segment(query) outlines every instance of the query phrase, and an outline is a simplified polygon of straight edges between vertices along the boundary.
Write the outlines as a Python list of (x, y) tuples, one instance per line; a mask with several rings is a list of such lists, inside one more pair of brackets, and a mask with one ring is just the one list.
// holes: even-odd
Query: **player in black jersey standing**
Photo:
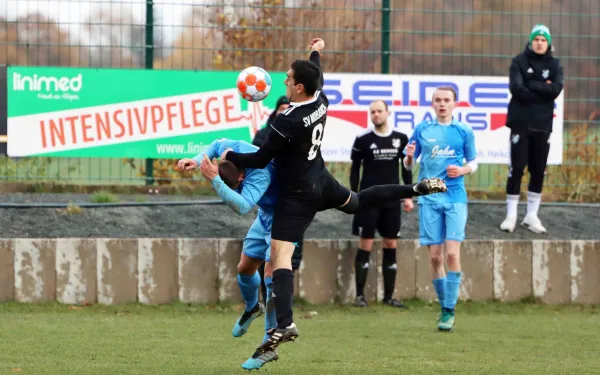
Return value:
[(270, 331), (270, 338), (257, 348), (256, 357), (275, 350), (281, 343), (296, 340), (299, 331), (293, 321), (292, 305), (294, 278), (291, 262), (295, 244), (303, 235), (318, 211), (335, 208), (349, 214), (354, 214), (360, 206), (375, 206), (414, 196), (445, 192), (447, 188), (442, 180), (435, 178), (425, 179), (414, 185), (390, 185), (374, 186), (357, 193), (352, 192), (333, 178), (326, 168), (320, 149), (325, 127), (329, 102), (323, 90), (324, 80), (320, 67), (320, 52), (324, 47), (323, 39), (312, 39), (310, 60), (297, 60), (292, 63), (284, 82), (290, 106), (276, 118), (264, 144), (255, 153), (239, 153), (225, 150), (221, 159), (229, 160), (241, 168), (263, 168), (275, 157), (277, 182), (280, 188), (279, 197), (275, 207), (272, 229), (271, 258), (273, 269), (273, 295), (277, 318), (277, 328)]
[[(407, 135), (391, 128), (387, 121), (389, 115), (388, 104), (382, 100), (375, 100), (370, 104), (369, 111), (374, 128), (367, 131), (357, 137), (353, 145), (351, 155), (352, 164), (350, 178), (351, 191), (358, 192), (360, 179), (360, 190), (364, 190), (372, 186), (388, 184), (399, 184), (399, 170), (401, 164), (403, 184), (412, 184), (412, 173), (404, 167), (403, 163), (399, 162), (403, 155), (403, 151), (408, 142)], [(376, 208), (367, 207), (359, 209), (353, 220), (353, 234), (360, 237), (359, 244), (355, 260), (355, 271), (356, 297), (354, 305), (367, 308), (368, 304), (364, 296), (364, 289), (367, 278), (370, 257), (376, 230), (383, 238), (383, 249), (382, 272), (384, 284), (384, 304), (400, 308), (407, 308), (403, 303), (393, 298), (397, 270), (396, 259), (397, 240), (401, 224), (401, 202), (395, 201)], [(414, 206), (412, 199), (408, 198), (403, 201), (405, 211), (409, 212), (413, 210)], [(362, 180), (360, 178), (360, 172), (361, 164), (363, 168)]]

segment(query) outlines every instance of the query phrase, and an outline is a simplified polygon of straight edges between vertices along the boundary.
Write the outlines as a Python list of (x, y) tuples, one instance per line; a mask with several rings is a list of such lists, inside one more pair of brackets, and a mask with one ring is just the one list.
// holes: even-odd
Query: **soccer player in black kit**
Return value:
[(334, 208), (349, 214), (354, 214), (360, 206), (374, 206), (414, 196), (445, 192), (447, 188), (442, 180), (437, 178), (424, 179), (415, 185), (390, 185), (374, 186), (358, 193), (352, 192), (333, 178), (326, 168), (320, 149), (326, 124), (328, 100), (322, 89), (324, 80), (320, 67), (320, 52), (324, 47), (323, 39), (312, 39), (310, 60), (297, 60), (292, 63), (285, 80), (286, 96), (291, 100), (289, 108), (277, 116), (264, 144), (254, 153), (237, 153), (225, 150), (221, 158), (232, 162), (241, 168), (263, 168), (275, 157), (277, 181), (280, 187), (279, 197), (275, 207), (272, 231), (271, 256), (273, 267), (273, 295), (277, 318), (277, 328), (270, 331), (270, 338), (257, 348), (255, 355), (260, 356), (265, 353), (274, 351), (282, 343), (295, 340), (298, 336), (298, 331), (293, 319), (292, 304), (294, 280), (291, 262), (295, 244), (303, 235), (318, 211)]
[[(352, 163), (350, 177), (350, 187), (352, 191), (358, 192), (360, 179), (360, 192), (372, 186), (387, 184), (399, 184), (400, 164), (402, 171), (402, 179), (405, 184), (412, 184), (412, 173), (399, 161), (403, 156), (403, 151), (408, 142), (407, 135), (391, 128), (387, 120), (390, 114), (387, 103), (382, 100), (375, 100), (370, 104), (369, 111), (374, 128), (368, 130), (357, 137), (353, 145), (351, 155)], [(367, 278), (370, 257), (376, 230), (383, 238), (383, 249), (382, 270), (384, 289), (383, 303), (389, 306), (400, 308), (407, 308), (402, 302), (393, 298), (397, 271), (396, 258), (397, 241), (401, 224), (401, 204), (398, 200), (379, 207), (370, 207), (360, 208), (354, 217), (352, 230), (354, 235), (360, 236), (359, 246), (355, 260), (355, 274), (356, 296), (354, 305), (360, 307), (367, 307), (368, 303), (364, 296), (364, 289)], [(413, 200), (409, 198), (404, 200), (404, 209), (409, 213), (414, 207)], [(361, 165), (363, 169), (362, 180), (360, 176)]]

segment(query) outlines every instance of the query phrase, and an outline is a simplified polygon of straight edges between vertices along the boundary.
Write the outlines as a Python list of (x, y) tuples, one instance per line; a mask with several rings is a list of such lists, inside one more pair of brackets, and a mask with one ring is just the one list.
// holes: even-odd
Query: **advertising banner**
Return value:
[[(270, 72), (273, 83), (270, 95), (260, 103), (248, 103), (239, 96), (235, 87), (237, 72), (102, 69), (75, 68), (9, 67), (7, 72), (8, 110), (8, 155), (16, 156), (179, 158), (194, 156), (216, 138), (229, 138), (250, 141), (257, 130), (263, 127), (279, 96), (284, 94), (284, 73)], [(392, 127), (410, 136), (418, 123), (436, 118), (431, 103), (435, 87), (451, 86), (458, 92), (458, 101), (454, 116), (474, 129), (479, 163), (506, 164), (509, 160), (509, 129), (505, 127), (507, 106), (509, 101), (508, 77), (360, 74), (326, 73), (324, 90), (330, 101), (327, 124), (321, 148), (325, 161), (350, 162), (350, 151), (355, 137), (372, 127), (368, 107), (372, 100), (381, 99), (388, 103), (391, 115), (388, 121)], [(564, 97), (562, 92), (555, 104), (554, 130), (552, 134), (549, 164), (562, 164)]]

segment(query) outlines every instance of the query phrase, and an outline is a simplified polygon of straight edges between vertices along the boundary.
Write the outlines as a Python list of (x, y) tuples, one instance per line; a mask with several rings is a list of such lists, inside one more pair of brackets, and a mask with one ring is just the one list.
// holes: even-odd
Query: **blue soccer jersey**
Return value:
[[(272, 160), (264, 169), (246, 169), (245, 178), (237, 189), (236, 194), (232, 194), (233, 191), (226, 187), (218, 175), (213, 181), (213, 186), (228, 205), (240, 214), (244, 214), (248, 212), (257, 204), (266, 214), (272, 215), (277, 198), (278, 192), (275, 179), (275, 166)], [(200, 164), (205, 153), (211, 159), (218, 157), (227, 149), (231, 149), (236, 152), (241, 153), (249, 153), (257, 151), (258, 147), (244, 141), (224, 139), (220, 139), (213, 142), (205, 149), (204, 153), (197, 155), (194, 159)]]
[(471, 127), (454, 119), (450, 125), (440, 125), (437, 120), (425, 121), (416, 126), (408, 144), (415, 142), (414, 160), (421, 156), (419, 175), (419, 179), (437, 177), (445, 181), (448, 189), (446, 193), (428, 195), (419, 197), (419, 204), (434, 203), (456, 203), (467, 202), (467, 196), (463, 176), (455, 178), (449, 178), (445, 169), (450, 165), (463, 166), (465, 158), (468, 163), (477, 157), (473, 131)]

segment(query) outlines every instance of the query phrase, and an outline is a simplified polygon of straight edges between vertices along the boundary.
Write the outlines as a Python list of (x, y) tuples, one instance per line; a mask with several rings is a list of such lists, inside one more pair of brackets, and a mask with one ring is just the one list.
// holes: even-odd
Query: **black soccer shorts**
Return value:
[(401, 202), (395, 202), (382, 207), (366, 209), (361, 209), (354, 215), (352, 227), (352, 233), (360, 238), (369, 239), (375, 238), (376, 230), (380, 234), (382, 238), (396, 239), (400, 236), (401, 218)]
[(326, 171), (318, 182), (314, 184), (310, 190), (287, 193), (280, 195), (274, 211), (271, 238), (277, 240), (292, 242), (297, 242), (302, 239), (306, 230), (313, 220), (317, 212), (342, 206), (347, 201), (350, 196), (350, 190), (342, 185), (332, 176)]

